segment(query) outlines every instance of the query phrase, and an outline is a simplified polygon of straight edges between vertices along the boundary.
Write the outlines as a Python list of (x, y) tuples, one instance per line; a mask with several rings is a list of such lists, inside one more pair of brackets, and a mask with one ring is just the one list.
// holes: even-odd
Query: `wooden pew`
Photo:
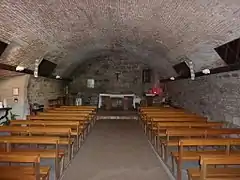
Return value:
[(182, 138), (194, 138), (199, 137), (203, 138), (216, 137), (220, 137), (223, 135), (231, 135), (240, 134), (240, 128), (232, 129), (228, 128), (216, 129), (200, 129), (190, 128), (192, 129), (186, 128), (188, 129), (167, 129), (165, 133), (162, 133), (158, 134), (158, 137), (166, 137), (163, 139), (158, 139), (160, 142), (161, 148), (161, 152), (162, 158), (163, 156), (166, 163), (168, 159), (168, 148), (172, 146), (178, 146), (178, 140)]
[(50, 110), (59, 111), (75, 111), (82, 112), (87, 111), (96, 112), (96, 110), (94, 109), (86, 109), (72, 108), (55, 108), (53, 109), (45, 109), (46, 111)]
[(149, 132), (149, 128), (151, 128), (155, 123), (164, 122), (207, 122), (207, 119), (202, 117), (162, 117), (160, 118), (152, 118), (152, 119), (145, 122), (144, 125), (144, 131), (145, 133)]
[(59, 114), (58, 112), (54, 113), (56, 112), (38, 112), (38, 114), (36, 115), (41, 116), (52, 116), (56, 117), (54, 116), (59, 117), (57, 116), (66, 117), (85, 117), (85, 118), (90, 116), (91, 117), (90, 113), (64, 113), (66, 112)]
[[(42, 121), (79, 121), (79, 123), (87, 125), (89, 129), (95, 124), (96, 120), (95, 118), (90, 119), (85, 117), (69, 117), (59, 116), (61, 115), (57, 116), (40, 116), (36, 115), (38, 116), (27, 116), (27, 120)], [(90, 125), (92, 126), (89, 126)]]
[[(25, 144), (25, 145), (30, 144), (34, 144), (41, 145), (39, 144), (46, 145), (53, 145), (55, 146), (54, 151), (55, 149), (55, 179), (56, 179), (60, 176), (59, 159), (59, 146), (60, 138), (58, 137), (53, 137), (35, 136), (0, 136), (0, 144), (4, 144), (6, 146), (6, 150), (7, 152), (11, 152), (12, 148), (11, 145), (14, 144)], [(39, 153), (40, 157), (42, 155), (41, 151), (30, 150), (30, 152), (34, 152)], [(53, 151), (53, 150), (51, 151), (47, 149), (45, 149), (44, 152), (49, 153), (49, 156)]]
[(190, 117), (194, 118), (199, 117), (197, 118), (202, 118), (204, 117), (193, 114), (158, 114), (154, 115), (148, 115), (148, 118), (186, 118), (186, 117), (190, 118)]
[(198, 121), (193, 121), (191, 122), (155, 122), (157, 123), (153, 124), (152, 129), (154, 131), (161, 130), (169, 128), (173, 128), (186, 127), (192, 128), (201, 127), (206, 127), (204, 128), (212, 127), (219, 128), (223, 126), (224, 124), (224, 122), (216, 122), (212, 121), (208, 122), (202, 121), (204, 122)]
[(60, 108), (73, 108), (86, 109), (95, 109), (98, 107), (94, 106), (60, 106)]
[(155, 106), (149, 106), (147, 107), (140, 107), (141, 110), (154, 109), (183, 109), (181, 108), (170, 107), (162, 106), (157, 106), (159, 107)]
[(58, 136), (62, 136), (59, 140), (59, 144), (62, 145), (67, 145), (68, 149), (68, 158), (70, 162), (72, 155), (73, 157), (73, 149), (71, 137), (71, 128), (63, 128), (45, 127), (32, 127), (6, 126), (0, 126), (0, 132), (6, 132), (13, 133), (14, 135), (18, 134), (19, 135), (27, 135), (32, 136), (36, 135), (49, 136), (53, 135)]
[(65, 116), (57, 115), (59, 116), (53, 116), (49, 115), (51, 116), (45, 115), (27, 115), (27, 120), (41, 120), (39, 119), (48, 120), (52, 120), (54, 119), (60, 121), (60, 120), (65, 121), (83, 121), (90, 122), (90, 119), (87, 118), (82, 116), (77, 117)]
[(46, 110), (45, 112), (49, 113), (53, 113), (66, 114), (82, 114), (87, 113), (91, 114), (95, 114), (97, 113), (91, 110), (90, 111), (88, 110), (81, 110), (83, 111), (73, 110), (70, 111), (66, 110)]
[(156, 146), (158, 141), (157, 136), (159, 134), (163, 132), (166, 132), (167, 129), (178, 129), (195, 128), (219, 128), (223, 126), (225, 124), (222, 122), (201, 122), (195, 121), (191, 122), (157, 122), (151, 126), (150, 131), (150, 133), (147, 133), (151, 135), (150, 139), (152, 143), (153, 138), (154, 136), (154, 146)]
[(182, 111), (180, 112), (176, 111), (164, 112), (166, 111), (162, 111), (160, 112), (151, 112), (141, 113), (140, 115), (140, 119), (142, 120), (141, 122), (144, 127), (145, 123), (149, 122), (150, 121), (154, 118), (161, 118), (165, 117), (172, 118), (183, 117), (181, 118), (186, 117), (202, 117), (195, 114), (189, 113)]
[[(240, 151), (231, 151), (231, 147), (233, 146), (240, 145), (240, 138), (206, 138), (208, 139), (200, 138), (194, 139), (180, 139), (178, 142), (178, 151), (174, 151), (170, 154), (172, 154), (172, 163), (173, 173), (174, 171), (174, 161), (176, 162), (177, 166), (177, 180), (181, 180), (181, 176), (182, 176), (181, 172), (182, 166), (183, 161), (198, 161), (200, 156), (203, 155), (221, 155), (238, 154), (240, 157)], [(226, 148), (224, 149), (215, 149), (207, 150), (203, 148), (207, 146), (218, 146)], [(197, 148), (194, 150), (188, 151), (183, 148), (189, 147), (193, 147), (193, 146)], [(199, 147), (201, 147), (201, 150), (199, 150)]]
[(93, 119), (94, 115), (90, 113), (66, 113), (50, 112), (40, 112), (36, 115), (38, 116), (51, 117), (57, 117), (55, 118), (59, 117), (74, 118), (80, 118), (80, 119), (84, 118), (89, 119)]
[(67, 128), (71, 128), (71, 136), (76, 136), (77, 147), (80, 148), (80, 146), (85, 137), (88, 132), (88, 130), (87, 126), (84, 125), (77, 121), (41, 121), (23, 120), (11, 120), (10, 122), (10, 126), (21, 126), (25, 125), (31, 127), (52, 127), (58, 128), (60, 127)]
[(209, 168), (209, 165), (226, 165), (224, 166), (231, 165), (240, 165), (240, 155), (204, 155), (200, 157), (200, 163), (201, 167), (199, 171), (199, 176), (196, 176), (192, 177), (192, 180), (239, 180), (240, 178), (240, 168), (229, 168), (231, 167), (225, 168)]
[(150, 115), (165, 114), (192, 114), (194, 113), (190, 113), (183, 111), (173, 111), (167, 110), (169, 111), (142, 111), (139, 113), (141, 117), (147, 116)]
[(172, 117), (182, 116), (186, 115), (187, 116), (193, 117), (194, 115), (197, 116), (197, 115), (191, 113), (181, 112), (150, 112), (146, 113), (141, 113), (140, 115), (140, 119), (141, 117), (142, 121), (145, 121), (149, 119), (149, 120), (154, 117), (169, 117), (174, 116)]
[(38, 180), (42, 179), (43, 180), (47, 180), (49, 177), (50, 168), (41, 168), (40, 165), (40, 156), (38, 155), (27, 155), (18, 153), (6, 152), (4, 153), (0, 153), (0, 162), (3, 163), (30, 163), (34, 166), (9, 166), (3, 165), (5, 166), (0, 166), (1, 173), (0, 174), (0, 179), (13, 179), (18, 180), (16, 179), (22, 180), (20, 179), (29, 180)]
[(89, 110), (96, 111), (97, 108), (95, 107), (91, 107), (77, 106), (69, 107), (71, 106), (62, 106), (58, 108), (53, 108), (56, 110), (70, 110), (68, 111), (75, 110), (80, 110), (78, 111), (85, 110)]
[(140, 112), (141, 113), (147, 113), (150, 112), (148, 113), (155, 112), (188, 112), (182, 109), (167, 108), (163, 108), (165, 109), (143, 109), (145, 110), (141, 109)]

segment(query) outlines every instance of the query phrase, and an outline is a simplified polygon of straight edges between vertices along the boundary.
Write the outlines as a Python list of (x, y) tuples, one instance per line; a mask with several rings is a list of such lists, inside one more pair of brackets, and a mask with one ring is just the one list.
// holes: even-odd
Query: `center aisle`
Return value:
[(64, 174), (63, 180), (134, 180), (170, 180), (167, 174), (164, 170), (161, 164), (151, 148), (144, 134), (136, 120), (101, 120), (97, 121), (90, 134), (80, 150)]

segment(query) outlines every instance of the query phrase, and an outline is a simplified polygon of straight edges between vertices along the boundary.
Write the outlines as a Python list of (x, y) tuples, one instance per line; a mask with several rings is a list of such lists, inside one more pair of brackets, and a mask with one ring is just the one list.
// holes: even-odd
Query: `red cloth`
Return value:
[(162, 94), (163, 91), (162, 88), (152, 87), (154, 88), (150, 89), (149, 93), (158, 95)]

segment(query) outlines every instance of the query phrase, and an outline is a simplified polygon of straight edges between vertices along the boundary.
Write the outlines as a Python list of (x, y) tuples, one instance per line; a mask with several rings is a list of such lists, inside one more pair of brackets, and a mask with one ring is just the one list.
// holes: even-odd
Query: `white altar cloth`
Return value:
[(116, 98), (132, 97), (133, 97), (133, 106), (135, 109), (135, 101), (136, 97), (135, 94), (99, 94), (98, 107), (99, 108), (101, 108), (102, 104), (102, 98), (103, 96), (113, 98), (115, 97)]

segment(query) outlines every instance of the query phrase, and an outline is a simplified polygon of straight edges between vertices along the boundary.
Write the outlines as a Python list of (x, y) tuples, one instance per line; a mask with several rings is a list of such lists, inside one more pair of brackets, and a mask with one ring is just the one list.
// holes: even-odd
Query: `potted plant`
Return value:
[(20, 115), (15, 114), (11, 112), (10, 113), (10, 119), (12, 120), (16, 120), (16, 117)]

